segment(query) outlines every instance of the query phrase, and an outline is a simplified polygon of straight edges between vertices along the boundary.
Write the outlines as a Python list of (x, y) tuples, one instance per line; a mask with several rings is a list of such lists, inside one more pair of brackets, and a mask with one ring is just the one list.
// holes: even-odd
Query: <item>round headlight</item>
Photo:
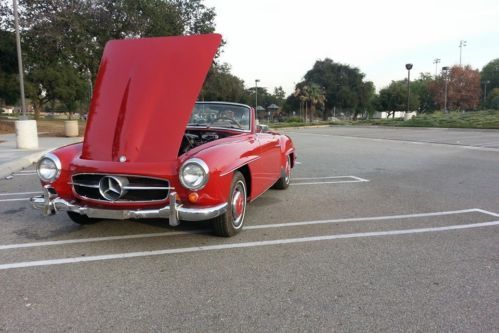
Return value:
[(52, 182), (59, 177), (61, 170), (61, 164), (59, 158), (55, 155), (51, 153), (48, 153), (42, 157), (39, 161), (37, 165), (37, 172), (40, 179), (45, 182)]
[(209, 176), (209, 171), (208, 167), (205, 162), (199, 159), (194, 158), (187, 161), (183, 164), (180, 170), (179, 178), (182, 185), (188, 189), (193, 190), (198, 190), (203, 188), (206, 184), (208, 180)]

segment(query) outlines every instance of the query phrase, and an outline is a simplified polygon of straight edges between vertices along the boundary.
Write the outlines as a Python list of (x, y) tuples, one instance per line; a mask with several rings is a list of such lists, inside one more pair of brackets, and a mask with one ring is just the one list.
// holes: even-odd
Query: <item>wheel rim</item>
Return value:
[(288, 155), (285, 168), (285, 183), (288, 184), (290, 183), (291, 171), (291, 169), (290, 156)]
[(242, 225), (244, 217), (246, 204), (246, 190), (245, 185), (240, 179), (234, 187), (231, 198), (232, 221), (234, 228), (239, 229)]

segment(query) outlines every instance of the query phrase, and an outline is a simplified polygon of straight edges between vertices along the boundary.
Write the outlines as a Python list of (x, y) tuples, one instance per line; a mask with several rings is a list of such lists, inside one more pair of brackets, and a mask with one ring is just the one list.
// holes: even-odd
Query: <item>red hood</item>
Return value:
[(101, 62), (89, 114), (85, 135), (82, 154), (83, 159), (107, 161), (118, 161), (121, 156), (125, 156), (128, 162), (160, 162), (176, 159), (184, 132), (200, 90), (217, 49), (221, 41), (221, 36), (217, 34), (204, 35), (120, 40), (114, 40), (107, 43)]

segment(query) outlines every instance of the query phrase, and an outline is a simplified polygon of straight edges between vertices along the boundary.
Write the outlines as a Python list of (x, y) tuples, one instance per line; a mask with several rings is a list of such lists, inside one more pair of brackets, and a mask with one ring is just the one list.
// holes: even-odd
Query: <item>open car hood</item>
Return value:
[(217, 34), (204, 35), (118, 40), (109, 41), (104, 50), (90, 107), (89, 116), (83, 144), (82, 159), (109, 161), (119, 161), (121, 156), (129, 162), (161, 162), (176, 159), (189, 118), (221, 40), (221, 36)]

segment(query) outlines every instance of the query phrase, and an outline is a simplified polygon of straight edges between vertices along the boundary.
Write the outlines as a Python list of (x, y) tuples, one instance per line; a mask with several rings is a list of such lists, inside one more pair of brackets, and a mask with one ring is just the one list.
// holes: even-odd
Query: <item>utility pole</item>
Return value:
[(413, 65), (410, 63), (409, 63), (405, 65), (405, 66), (408, 72), (407, 87), (408, 92), (407, 103), (407, 115), (410, 111), (410, 76), (410, 70), (412, 69)]
[(465, 40), (460, 40), (459, 49), (460, 47), (460, 66), (462, 66), (462, 48), (467, 46), (467, 41)]
[(441, 61), (441, 59), (440, 58), (436, 58), (433, 60), (433, 64), (435, 64), (435, 78), (437, 77), (438, 71), (438, 63), (442, 62)]
[(260, 80), (259, 79), (255, 79), (255, 111), (257, 111), (258, 103), (258, 82), (260, 82)]
[(448, 112), (447, 107), (447, 103), (448, 85), (448, 73), (449, 67), (447, 66), (441, 67), (444, 74), (445, 85), (444, 96), (444, 112), (446, 113)]
[(15, 25), (16, 43), (18, 63), (19, 77), (20, 91), (21, 95), (22, 113), (22, 118), (23, 120), (27, 119), (26, 112), (25, 94), (24, 89), (24, 82), (23, 67), (21, 50), (20, 37), (19, 26), (18, 9), (17, 0), (13, 0), (14, 17)]
[(18, 63), (21, 104), (22, 110), (22, 115), (19, 119), (15, 121), (16, 137), (16, 147), (20, 149), (38, 149), (39, 145), (38, 140), (36, 120), (28, 120), (26, 112), (27, 111), (26, 106), (24, 86), (24, 82), (22, 58), (20, 38), (19, 20), (18, 13), (18, 7), (17, 0), (13, 0), (14, 22), (15, 26), (16, 42), (17, 55)]

